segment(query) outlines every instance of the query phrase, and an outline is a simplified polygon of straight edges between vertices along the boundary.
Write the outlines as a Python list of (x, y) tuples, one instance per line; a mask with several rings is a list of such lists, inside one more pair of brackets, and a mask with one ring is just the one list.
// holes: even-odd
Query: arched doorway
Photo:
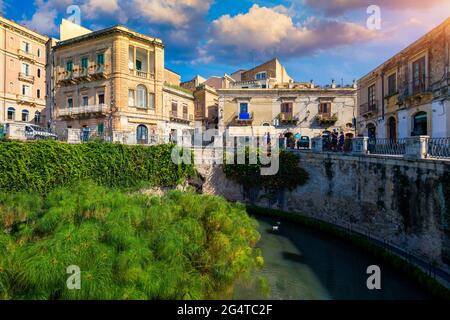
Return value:
[(412, 136), (428, 135), (427, 134), (427, 113), (425, 112), (419, 112), (414, 115), (413, 120), (413, 129)]
[(373, 123), (369, 123), (367, 126), (367, 131), (369, 139), (375, 139), (376, 137), (376, 127)]
[(397, 127), (396, 120), (394, 117), (390, 117), (388, 121), (388, 138), (391, 140), (397, 140)]
[(137, 128), (137, 143), (140, 144), (148, 144), (148, 128), (144, 125), (139, 125)]

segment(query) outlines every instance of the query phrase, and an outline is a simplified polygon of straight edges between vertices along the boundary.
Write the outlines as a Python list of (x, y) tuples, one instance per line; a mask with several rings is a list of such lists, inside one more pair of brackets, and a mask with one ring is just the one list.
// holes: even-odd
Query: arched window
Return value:
[(427, 134), (427, 113), (425, 112), (419, 112), (413, 116), (413, 129), (412, 136), (428, 135)]
[(40, 124), (41, 120), (41, 113), (38, 111), (35, 112), (34, 122), (36, 125)]
[(388, 121), (388, 135), (389, 139), (393, 140), (397, 140), (397, 128), (396, 121), (395, 117), (390, 117)]
[(29, 120), (29, 111), (27, 110), (23, 110), (22, 113), (22, 121), (24, 122), (28, 122)]
[(139, 125), (137, 128), (137, 143), (140, 144), (148, 144), (148, 128), (144, 125)]
[(145, 86), (143, 85), (139, 85), (137, 88), (137, 107), (140, 108), (147, 108), (147, 90)]
[(7, 116), (8, 120), (14, 121), (15, 119), (15, 109), (13, 107), (9, 107), (7, 112)]

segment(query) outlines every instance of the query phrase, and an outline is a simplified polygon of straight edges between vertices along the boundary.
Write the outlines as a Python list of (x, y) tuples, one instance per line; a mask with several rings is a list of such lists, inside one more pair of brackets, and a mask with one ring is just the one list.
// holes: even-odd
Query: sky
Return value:
[(271, 59), (277, 57), (287, 69), (289, 75), (297, 81), (307, 82), (311, 80), (318, 84), (329, 84), (333, 78), (339, 84), (350, 84), (353, 80), (360, 78), (429, 31), (450, 16), (450, 0), (261, 0), (257, 1), (241, 0), (0, 0), (0, 9), (4, 16), (45, 35), (59, 38), (58, 26), (62, 18), (70, 18), (74, 13), (67, 8), (78, 5), (82, 26), (95, 30), (121, 24), (144, 34), (162, 39), (166, 46), (165, 51), (166, 66), (180, 74), (184, 82), (199, 74), (204, 77), (228, 75), (239, 69), (247, 69)]

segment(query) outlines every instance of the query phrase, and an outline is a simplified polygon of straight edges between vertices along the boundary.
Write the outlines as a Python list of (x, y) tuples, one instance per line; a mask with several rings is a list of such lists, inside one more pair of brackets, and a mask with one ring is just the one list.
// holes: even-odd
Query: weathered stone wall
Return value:
[(308, 183), (292, 191), (280, 191), (274, 200), (261, 190), (245, 190), (234, 182), (226, 179), (220, 166), (199, 166), (199, 172), (204, 176), (203, 192), (213, 194), (222, 195), (230, 200), (243, 202), (300, 213), (304, 215), (365, 231), (370, 231), (371, 236), (387, 241), (440, 264), (450, 264), (450, 242), (449, 238), (450, 206), (450, 162), (425, 160), (405, 160), (397, 158), (370, 156), (353, 156), (334, 154), (318, 154), (303, 152), (299, 154), (301, 165), (310, 175)]

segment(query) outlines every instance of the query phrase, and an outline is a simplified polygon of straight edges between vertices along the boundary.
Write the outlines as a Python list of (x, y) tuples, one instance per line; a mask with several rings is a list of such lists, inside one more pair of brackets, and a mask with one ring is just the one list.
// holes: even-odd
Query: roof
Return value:
[(14, 29), (18, 32), (22, 33), (26, 33), (28, 37), (33, 38), (37, 41), (39, 41), (43, 43), (47, 42), (49, 38), (48, 37), (36, 32), (25, 26), (19, 24), (12, 20), (8, 19), (3, 16), (0, 15), (0, 24), (6, 26), (8, 26)]
[(157, 45), (164, 47), (164, 45), (161, 39), (147, 36), (140, 33), (134, 31), (122, 25), (117, 25), (112, 27), (103, 29), (89, 33), (88, 34), (73, 38), (63, 41), (59, 42), (54, 48), (58, 48), (88, 40), (101, 37), (109, 34), (118, 33), (122, 33), (132, 38), (136, 38), (137, 39), (146, 41), (152, 44)]

